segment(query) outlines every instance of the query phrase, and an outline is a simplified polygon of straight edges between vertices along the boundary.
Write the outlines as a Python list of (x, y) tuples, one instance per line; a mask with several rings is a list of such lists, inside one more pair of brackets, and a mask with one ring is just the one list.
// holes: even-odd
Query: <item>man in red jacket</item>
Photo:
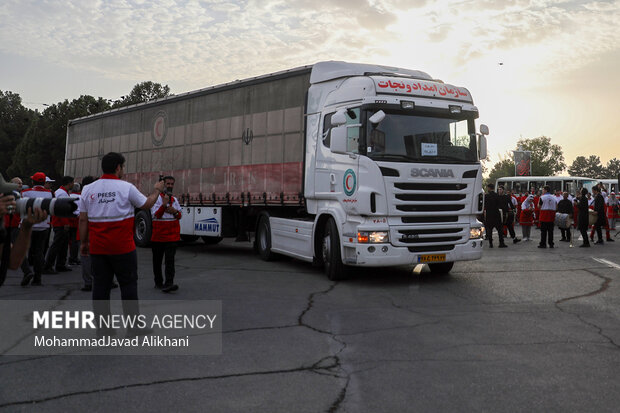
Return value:
[[(70, 219), (53, 216), (51, 220), (51, 224), (53, 228), (53, 240), (47, 252), (44, 270), (45, 274), (54, 274), (58, 272), (72, 271), (67, 267), (66, 263), (70, 237)], [(60, 199), (60, 198), (69, 197), (69, 193), (72, 189), (74, 184), (74, 178), (70, 176), (63, 176), (61, 183), (61, 187), (56, 190), (55, 194), (55, 198)]]
[[(175, 178), (171, 176), (164, 176), (165, 192), (161, 193), (151, 210), (152, 218), (152, 231), (151, 242), (153, 258), (152, 257), (155, 287), (165, 292), (170, 292), (178, 290), (178, 285), (174, 284), (175, 269), (174, 264), (177, 243), (180, 239), (180, 226), (179, 221), (181, 217), (181, 208), (177, 199), (172, 195), (175, 181)], [(162, 275), (162, 262), (165, 256), (165, 282)]]

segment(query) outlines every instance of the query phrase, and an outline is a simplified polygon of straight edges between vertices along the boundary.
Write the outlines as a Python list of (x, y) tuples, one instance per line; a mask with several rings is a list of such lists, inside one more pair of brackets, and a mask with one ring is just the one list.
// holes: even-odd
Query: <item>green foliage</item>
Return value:
[(576, 158), (568, 169), (568, 173), (573, 176), (580, 176), (598, 179), (613, 179), (617, 178), (620, 171), (620, 160), (614, 158), (609, 161), (606, 166), (601, 165), (600, 156), (590, 155), (589, 157), (579, 156)]
[(71, 102), (67, 100), (47, 107), (39, 117), (32, 122), (24, 138), (16, 148), (12, 164), (7, 171), (8, 175), (26, 177), (35, 172), (41, 171), (53, 177), (63, 176), (67, 125), (69, 120), (97, 113), (109, 109), (109, 105), (105, 99), (83, 95)]
[(531, 157), (532, 175), (537, 176), (553, 176), (561, 172), (566, 168), (562, 148), (558, 145), (551, 145), (551, 138), (544, 136), (531, 139), (520, 139), (517, 144), (517, 148), (531, 152)]
[(605, 168), (605, 177), (603, 178), (610, 179), (616, 179), (620, 173), (620, 160), (616, 159), (617, 158), (613, 158), (608, 161), (608, 162)]
[(488, 183), (495, 183), (498, 178), (515, 175), (515, 165), (511, 154), (507, 154), (507, 155), (494, 165), (489, 174), (488, 178), (485, 180), (484, 184), (485, 188)]
[(0, 171), (6, 179), (11, 179), (8, 175), (7, 170), (11, 164), (14, 156), (15, 150), (20, 141), (22, 141), (31, 122), (35, 116), (35, 112), (26, 108), (22, 105), (20, 96), (9, 91), (5, 92), (0, 91)]
[(66, 100), (47, 107), (41, 114), (23, 107), (19, 95), (10, 92), (0, 93), (0, 171), (8, 178), (15, 176), (28, 177), (35, 172), (41, 171), (52, 177), (58, 178), (63, 175), (65, 154), (67, 126), (69, 120), (90, 115), (114, 108), (135, 104), (170, 95), (170, 87), (149, 81), (135, 85), (128, 95), (110, 105), (106, 99), (83, 95), (71, 101)]
[(583, 156), (579, 156), (576, 158), (568, 169), (569, 175), (574, 176), (580, 176), (585, 177), (596, 178), (600, 179), (605, 177), (604, 168), (601, 164), (600, 157), (595, 155), (591, 155), (587, 158)]
[(136, 84), (128, 95), (122, 97), (122, 99), (118, 100), (113, 103), (112, 108), (117, 108), (131, 105), (150, 101), (151, 100), (166, 97), (170, 95), (170, 89), (168, 85), (161, 86), (161, 84), (150, 81), (147, 81)]

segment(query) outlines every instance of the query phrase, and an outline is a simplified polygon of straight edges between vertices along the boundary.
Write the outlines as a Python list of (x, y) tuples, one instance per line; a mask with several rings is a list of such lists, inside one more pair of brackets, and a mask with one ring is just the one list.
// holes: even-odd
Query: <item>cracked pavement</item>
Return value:
[[(617, 411), (620, 400), (617, 383), (620, 365), (620, 270), (591, 259), (602, 258), (620, 264), (620, 242), (583, 250), (562, 244), (554, 250), (538, 250), (535, 242), (510, 245), (507, 250), (487, 249), (481, 261), (458, 263), (448, 277), (413, 272), (409, 269), (363, 269), (345, 281), (333, 282), (309, 264), (286, 258), (270, 263), (260, 261), (249, 244), (224, 241), (221, 245), (185, 244), (177, 250), (177, 281), (181, 290), (168, 296), (152, 288), (150, 249), (138, 249), (141, 300), (204, 299), (222, 301), (223, 315), (222, 354), (213, 356), (0, 356), (0, 411), (74, 411), (78, 410), (310, 412), (491, 411)], [(79, 291), (81, 278), (77, 268), (70, 273), (44, 276), (42, 288), (19, 288), (20, 274), (12, 271), (0, 291), (0, 299), (35, 299), (58, 300), (87, 299), (89, 294)]]

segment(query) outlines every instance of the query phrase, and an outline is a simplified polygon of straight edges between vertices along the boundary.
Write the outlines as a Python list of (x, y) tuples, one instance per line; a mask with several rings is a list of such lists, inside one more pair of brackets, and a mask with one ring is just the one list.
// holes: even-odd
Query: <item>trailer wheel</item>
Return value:
[(139, 211), (135, 217), (134, 236), (134, 240), (137, 246), (141, 247), (145, 247), (149, 246), (152, 233), (152, 223), (150, 213), (149, 211)]
[(324, 269), (328, 279), (335, 281), (342, 279), (346, 276), (346, 268), (342, 261), (340, 247), (340, 242), (337, 227), (333, 218), (329, 218), (325, 224), (325, 228), (323, 233), (322, 250), (322, 257), (324, 265)]
[(271, 250), (271, 232), (270, 227), (269, 220), (268, 216), (264, 215), (260, 217), (256, 233), (256, 244), (257, 250), (261, 258), (265, 261), (271, 261), (275, 259), (275, 254)]
[(195, 242), (199, 237), (195, 235), (187, 235), (181, 234), (180, 237), (182, 241), (187, 242)]
[(442, 263), (428, 264), (431, 273), (436, 274), (446, 274), (450, 272), (453, 267), (454, 263), (455, 262), (449, 262), (445, 263)]
[(205, 236), (201, 236), (203, 242), (207, 245), (215, 245), (222, 241), (223, 237), (215, 237)]

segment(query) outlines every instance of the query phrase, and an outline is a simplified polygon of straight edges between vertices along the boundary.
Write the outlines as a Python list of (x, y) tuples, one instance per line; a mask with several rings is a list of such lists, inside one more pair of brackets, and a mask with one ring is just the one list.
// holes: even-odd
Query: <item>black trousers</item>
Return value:
[(505, 226), (506, 226), (509, 234), (512, 239), (516, 238), (516, 235), (514, 229), (514, 213), (509, 213), (507, 219)]
[[(175, 266), (174, 262), (175, 258), (177, 243), (175, 242), (151, 242), (152, 250), (152, 257), (154, 281), (157, 286), (166, 285), (172, 285), (174, 280), (175, 272)], [(165, 283), (162, 274), (162, 262), (165, 257)]]
[(583, 242), (583, 244), (588, 245), (589, 245), (588, 234), (588, 227), (579, 227), (579, 230), (582, 236)]
[(496, 229), (498, 233), (499, 241), (500, 245), (504, 243), (503, 230), (503, 226), (502, 224), (499, 220), (494, 222), (485, 223), (485, 229), (490, 245), (493, 241), (492, 234), (493, 229)]
[(540, 223), (541, 227), (541, 239), (540, 244), (541, 246), (545, 246), (548, 240), (548, 245), (551, 247), (555, 246), (554, 245), (554, 239), (553, 235), (554, 231), (554, 222), (542, 222)]
[(123, 309), (124, 315), (135, 315), (139, 314), (137, 283), (138, 276), (137, 271), (137, 254), (135, 250), (126, 254), (114, 255), (107, 255), (91, 254), (91, 260), (93, 280), (93, 295), (92, 293), (94, 311), (97, 317), (101, 315), (106, 316), (110, 314), (110, 293), (113, 280), (115, 275), (120, 288)]
[(28, 260), (29, 264), (33, 267), (34, 276), (33, 281), (37, 282), (41, 281), (41, 275), (43, 270), (44, 264), (44, 248), (46, 240), (49, 236), (48, 230), (38, 231), (33, 230), (31, 234), (30, 249), (29, 247)]
[(64, 227), (53, 227), (53, 240), (47, 252), (45, 263), (45, 268), (53, 268), (55, 263), (55, 268), (60, 268), (66, 266), (66, 262), (69, 243), (69, 230), (65, 230)]
[(571, 229), (568, 229), (560, 228), (562, 238), (567, 239), (569, 242), (571, 239)]

